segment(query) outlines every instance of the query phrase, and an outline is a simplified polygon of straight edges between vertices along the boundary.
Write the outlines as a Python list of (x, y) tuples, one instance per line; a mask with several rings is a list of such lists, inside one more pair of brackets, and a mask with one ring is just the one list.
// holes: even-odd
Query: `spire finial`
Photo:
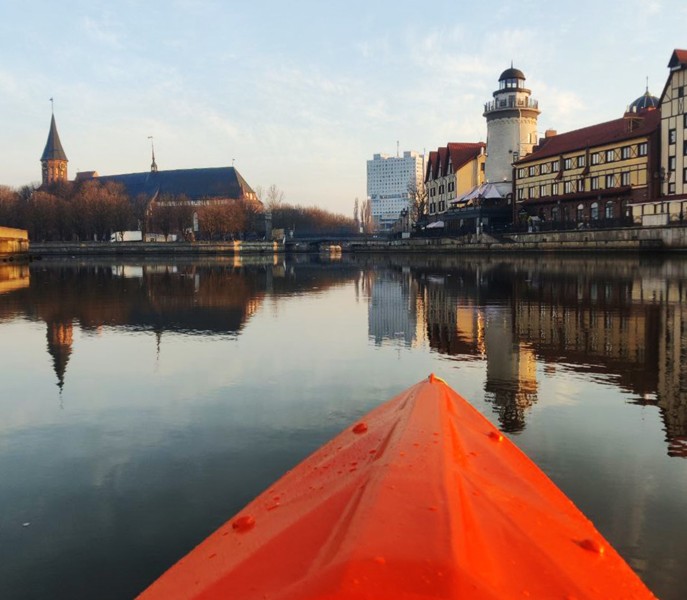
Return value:
[(148, 136), (148, 137), (151, 141), (152, 162), (151, 165), (151, 172), (157, 172), (158, 168), (155, 160), (153, 136)]
[(650, 93), (649, 92), (648, 85), (648, 76), (646, 76), (646, 94)]
[(511, 58), (511, 70), (513, 67), (513, 61)]
[(51, 103), (51, 112), (54, 116), (54, 100), (52, 96), (49, 100)]

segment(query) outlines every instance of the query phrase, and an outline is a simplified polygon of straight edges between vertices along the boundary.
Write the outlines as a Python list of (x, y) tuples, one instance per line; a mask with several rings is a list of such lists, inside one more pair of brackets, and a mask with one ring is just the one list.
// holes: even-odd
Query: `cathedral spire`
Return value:
[(148, 137), (151, 141), (152, 160), (151, 165), (151, 172), (157, 172), (158, 168), (155, 160), (154, 147), (153, 136), (148, 136)]
[[(54, 110), (51, 110), (51, 121), (49, 133), (45, 148), (41, 157), (42, 171), (42, 181), (43, 185), (48, 185), (60, 181), (67, 181), (67, 165), (68, 161), (60, 140), (55, 121)], [(51, 105), (53, 105), (53, 99), (51, 98)]]

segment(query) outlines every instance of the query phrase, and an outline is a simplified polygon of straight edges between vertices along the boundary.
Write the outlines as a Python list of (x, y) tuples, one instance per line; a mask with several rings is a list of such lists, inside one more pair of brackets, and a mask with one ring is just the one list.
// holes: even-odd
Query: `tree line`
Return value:
[[(147, 196), (130, 197), (121, 184), (109, 181), (88, 180), (77, 182), (57, 183), (48, 187), (23, 186), (19, 190), (0, 185), (0, 225), (28, 230), (32, 241), (107, 241), (115, 231), (140, 230), (144, 233), (159, 233), (167, 237), (172, 234), (188, 239), (198, 238), (208, 240), (265, 236), (263, 203), (246, 200), (228, 202), (206, 199), (195, 202), (182, 195), (177, 196), (161, 195), (151, 202)], [(284, 203), (284, 193), (272, 184), (264, 195), (260, 187), (256, 190), (259, 197), (264, 196), (264, 205), (271, 214), (273, 228), (281, 228), (295, 231), (297, 235), (352, 235), (360, 229), (354, 220), (316, 207), (306, 207)]]

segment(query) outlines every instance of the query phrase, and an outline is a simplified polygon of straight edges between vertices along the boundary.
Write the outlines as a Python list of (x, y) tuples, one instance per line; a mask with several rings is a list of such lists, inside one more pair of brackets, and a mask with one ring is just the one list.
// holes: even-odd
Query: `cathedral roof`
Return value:
[(149, 198), (167, 195), (172, 196), (184, 195), (191, 200), (200, 200), (206, 198), (239, 199), (254, 195), (254, 192), (234, 167), (165, 170), (105, 176), (99, 176), (97, 180), (103, 182), (112, 181), (122, 184), (131, 198), (135, 198), (141, 194)]
[(49, 135), (40, 161), (51, 160), (60, 160), (67, 161), (67, 158), (60, 141), (59, 135), (57, 131), (54, 114), (53, 113), (51, 120)]

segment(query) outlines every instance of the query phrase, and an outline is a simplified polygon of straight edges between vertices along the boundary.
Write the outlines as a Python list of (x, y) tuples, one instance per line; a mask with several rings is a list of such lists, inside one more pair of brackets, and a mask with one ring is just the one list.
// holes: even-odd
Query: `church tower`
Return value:
[(533, 147), (537, 144), (537, 121), (539, 113), (538, 102), (530, 97), (531, 91), (525, 87), (525, 77), (521, 70), (513, 68), (512, 63), (510, 68), (504, 71), (499, 78), (499, 89), (493, 92), (493, 101), (485, 103), (483, 116), (487, 119), (487, 154), (485, 172), (487, 181), (496, 185), (502, 194), (510, 193), (512, 180), (512, 163), (532, 152)]
[(42, 170), (42, 183), (44, 186), (59, 182), (67, 182), (67, 165), (68, 161), (60, 141), (56, 126), (54, 112), (52, 115), (49, 134), (45, 148), (41, 158)]

